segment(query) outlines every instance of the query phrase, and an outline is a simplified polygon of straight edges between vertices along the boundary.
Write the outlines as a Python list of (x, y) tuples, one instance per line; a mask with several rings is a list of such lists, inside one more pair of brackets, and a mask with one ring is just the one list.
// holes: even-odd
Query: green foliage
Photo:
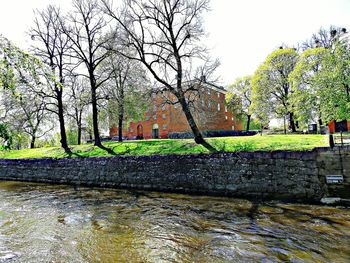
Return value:
[(300, 58), (294, 70), (290, 76), (290, 80), (293, 84), (293, 90), (292, 103), (296, 111), (299, 120), (306, 123), (320, 119), (327, 121), (334, 119), (337, 120), (350, 119), (350, 45), (347, 43), (337, 41), (332, 47), (327, 49), (323, 48), (315, 48), (306, 50)]
[(238, 78), (229, 88), (229, 92), (227, 93), (226, 100), (227, 105), (230, 110), (238, 115), (252, 115), (251, 106), (252, 101), (251, 100), (251, 88), (252, 90), (251, 83), (252, 77), (250, 76), (244, 76), (246, 77)]
[[(235, 137), (209, 138), (206, 140), (219, 151), (232, 152), (238, 151), (281, 150), (310, 150), (317, 147), (327, 146), (327, 136), (319, 135), (263, 135), (265, 136), (255, 135), (257, 136)], [(171, 154), (193, 154), (208, 153), (208, 150), (202, 146), (197, 144), (191, 139), (171, 140), (173, 139), (165, 139), (161, 140), (127, 141), (122, 143), (116, 142), (108, 142), (103, 144), (112, 149), (117, 155), (148, 155)], [(0, 158), (41, 158), (45, 157), (56, 158), (68, 157), (60, 147), (48, 147), (42, 148), (5, 151), (0, 151)], [(104, 150), (91, 144), (86, 145), (72, 146), (73, 156), (78, 157), (101, 156), (112, 156)]]
[(290, 101), (296, 115), (298, 121), (306, 125), (311, 122), (315, 122), (319, 119), (321, 119), (321, 109), (320, 86), (315, 77), (322, 69), (323, 61), (329, 52), (329, 50), (324, 48), (310, 48), (303, 52), (298, 61), (293, 71), (289, 76), (289, 80), (292, 84), (292, 93)]
[(77, 145), (78, 143), (78, 134), (77, 129), (75, 129), (71, 128), (66, 131), (67, 137), (68, 146), (69, 145)]
[(325, 119), (329, 120), (333, 119), (337, 120), (350, 119), (350, 48), (348, 44), (338, 42), (332, 51), (327, 53), (323, 60), (322, 69), (315, 76), (315, 80), (320, 88), (321, 111)]
[(14, 45), (8, 40), (0, 35), (0, 88), (13, 90), (18, 83), (24, 83), (28, 82), (28, 76), (35, 81), (39, 83), (40, 74), (37, 69), (42, 69), (42, 64), (39, 59), (25, 52)]
[(27, 134), (18, 130), (14, 130), (16, 131), (12, 131), (13, 145), (12, 149), (20, 149), (27, 148), (29, 144), (30, 140), (30, 136)]
[[(124, 102), (123, 106), (124, 110), (124, 120), (129, 120), (124, 124), (126, 129), (128, 124), (130, 120), (135, 121), (139, 121), (143, 120), (145, 111), (149, 105), (149, 96), (146, 90), (141, 90), (132, 88), (128, 88), (125, 93), (124, 98)], [(110, 99), (108, 106), (108, 110), (109, 124), (117, 126), (118, 122), (118, 113), (119, 115), (118, 106), (118, 101), (114, 99)]]
[[(258, 119), (254, 118), (251, 118), (250, 121), (250, 130), (260, 130), (261, 128), (261, 123)], [(244, 127), (246, 127), (247, 123), (247, 118), (244, 118), (242, 121), (243, 128)], [(263, 127), (264, 125), (265, 124), (267, 123), (263, 123)]]
[(13, 90), (15, 87), (15, 77), (13, 68), (10, 67), (9, 63), (6, 58), (3, 58), (0, 62), (0, 88), (11, 90)]
[(7, 124), (0, 124), (0, 138), (2, 138), (2, 142), (0, 146), (0, 149), (9, 150), (11, 149), (13, 142), (12, 134), (10, 132)]
[(252, 110), (258, 114), (258, 119), (264, 121), (269, 118), (274, 117), (280, 117), (285, 115), (292, 110), (290, 107), (290, 99), (291, 89), (288, 77), (293, 70), (297, 62), (299, 54), (293, 49), (290, 48), (286, 49), (279, 49), (271, 53), (260, 67), (256, 71), (253, 76), (252, 82)]

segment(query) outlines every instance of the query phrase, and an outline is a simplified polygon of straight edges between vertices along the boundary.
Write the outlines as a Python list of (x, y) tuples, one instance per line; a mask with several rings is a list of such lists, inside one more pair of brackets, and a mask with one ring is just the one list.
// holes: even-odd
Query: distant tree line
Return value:
[(274, 118), (282, 118), (284, 122), (284, 133), (289, 129), (292, 133), (312, 123), (317, 123), (321, 126), (332, 120), (339, 120), (350, 119), (350, 71), (350, 43), (347, 37), (347, 32), (345, 28), (331, 26), (328, 31), (322, 28), (309, 39), (301, 44), (296, 48), (290, 48), (283, 46), (272, 52), (258, 68), (253, 75), (237, 79), (230, 87), (230, 92), (227, 103), (236, 112), (247, 119), (247, 130), (250, 129), (250, 121), (252, 117), (263, 126), (267, 126), (270, 120)]

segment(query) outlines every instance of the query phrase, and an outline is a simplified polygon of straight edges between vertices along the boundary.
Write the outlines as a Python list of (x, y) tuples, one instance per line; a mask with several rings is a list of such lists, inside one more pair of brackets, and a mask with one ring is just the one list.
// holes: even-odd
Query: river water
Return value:
[(290, 204), (271, 202), (255, 203), (242, 199), (189, 196), (185, 195), (84, 188), (74, 189), (73, 187), (11, 182), (0, 182), (0, 262), (350, 262), (350, 208)]

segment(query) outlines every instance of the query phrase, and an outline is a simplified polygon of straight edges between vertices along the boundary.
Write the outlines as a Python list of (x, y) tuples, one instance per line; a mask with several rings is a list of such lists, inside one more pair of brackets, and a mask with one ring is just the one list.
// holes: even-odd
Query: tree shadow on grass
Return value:
[(85, 157), (77, 153), (72, 152), (68, 152), (70, 153), (67, 153), (69, 159), (70, 158), (76, 157), (80, 158), (84, 158)]
[(114, 151), (114, 150), (103, 145), (98, 145), (99, 148), (106, 151), (107, 153), (111, 155), (115, 156), (119, 155), (115, 152)]
[(219, 152), (216, 148), (211, 145), (206, 141), (205, 141), (201, 143), (200, 144), (204, 147), (211, 153), (215, 153)]

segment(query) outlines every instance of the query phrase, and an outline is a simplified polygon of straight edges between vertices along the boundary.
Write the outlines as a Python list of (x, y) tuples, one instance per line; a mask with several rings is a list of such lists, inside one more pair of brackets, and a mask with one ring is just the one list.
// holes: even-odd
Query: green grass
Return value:
[[(208, 142), (218, 150), (226, 152), (247, 151), (256, 151), (261, 150), (265, 151), (280, 150), (311, 150), (316, 147), (328, 146), (326, 136), (322, 135), (265, 135), (263, 136), (257, 135), (246, 137), (236, 137), (214, 138), (207, 139)], [(162, 140), (128, 141), (122, 143), (116, 142), (107, 142), (103, 145), (111, 149), (118, 155), (153, 155), (176, 154), (190, 154), (209, 153), (203, 146), (196, 144), (193, 140), (189, 139), (181, 140), (164, 139)], [(27, 149), (20, 150), (0, 151), (0, 158), (42, 158), (46, 157), (53, 158), (62, 158), (67, 156), (61, 148), (57, 147), (51, 147), (47, 148)], [(71, 146), (73, 153), (73, 157), (111, 156), (112, 155), (101, 149), (90, 144), (78, 146)]]

